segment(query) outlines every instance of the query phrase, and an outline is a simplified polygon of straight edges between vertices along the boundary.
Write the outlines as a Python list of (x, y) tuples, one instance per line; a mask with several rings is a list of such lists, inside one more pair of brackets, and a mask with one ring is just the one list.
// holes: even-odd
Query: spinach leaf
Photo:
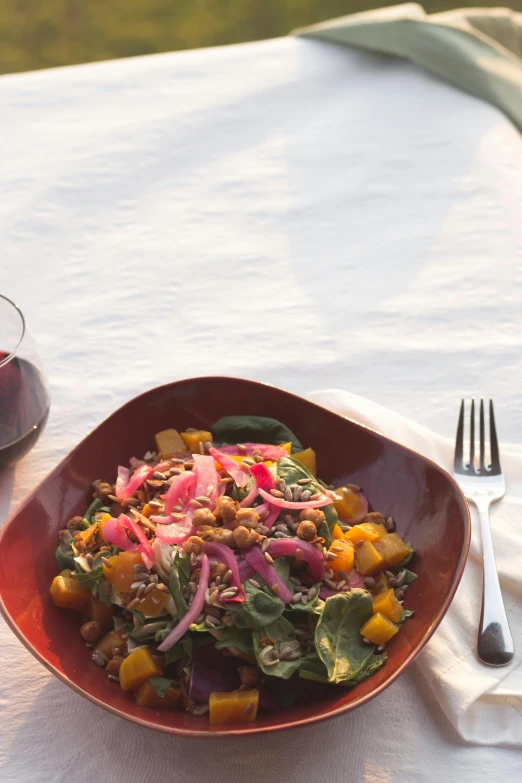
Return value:
[(399, 625), (401, 624), (407, 619), (413, 616), (414, 615), (414, 611), (413, 610), (403, 609), (401, 617), (398, 623)]
[(228, 612), (232, 615), (235, 627), (240, 629), (262, 627), (278, 619), (282, 614), (285, 608), (285, 604), (272, 593), (266, 592), (253, 586), (248, 581), (243, 585), (246, 595), (245, 602), (241, 604), (228, 604)]
[[(61, 572), (62, 571), (68, 569), (74, 572), (76, 564), (74, 560), (74, 556), (70, 547), (64, 547), (61, 542), (55, 553), (55, 557)], [(66, 550), (70, 551), (72, 554), (66, 554)]]
[(349, 593), (333, 596), (327, 599), (315, 631), (315, 644), (318, 655), (325, 665), (329, 682), (342, 683), (354, 679), (366, 666), (374, 651), (374, 645), (365, 644), (360, 633), (361, 626), (372, 616), (373, 607), (371, 593), (362, 589), (352, 589)]
[(302, 658), (299, 674), (301, 678), (315, 681), (323, 683), (328, 683), (328, 673), (325, 665), (316, 653), (311, 653)]
[(215, 642), (216, 649), (228, 649), (233, 648), (251, 659), (255, 659), (255, 654), (253, 644), (252, 633), (250, 629), (230, 627), (226, 629), (222, 639)]
[(94, 514), (103, 507), (103, 501), (96, 497), (92, 502), (85, 513), (84, 516), (90, 526), (93, 522)]
[(254, 442), (275, 445), (279, 445), (283, 443), (292, 442), (292, 450), (298, 452), (303, 450), (302, 444), (291, 430), (278, 420), (272, 418), (259, 416), (234, 416), (221, 417), (211, 428), (213, 439), (223, 444), (235, 444), (239, 442)]
[(218, 630), (226, 627), (222, 624), (214, 626), (210, 629), (204, 621), (198, 624), (193, 623), (189, 626), (189, 630), (196, 633), (210, 633), (211, 630)]
[(187, 665), (191, 663), (193, 651), (193, 647), (192, 636), (189, 634), (185, 634), (180, 641), (179, 641), (169, 650), (165, 652), (165, 666), (172, 664), (186, 657), (188, 658)]
[(97, 564), (93, 564), (93, 568), (88, 572), (76, 572), (75, 577), (81, 585), (86, 586), (92, 587), (93, 584), (98, 582), (103, 576), (103, 567), (101, 563)]
[(276, 642), (292, 641), (296, 639), (294, 626), (288, 621), (281, 616), (277, 620), (261, 628), (254, 629), (253, 634), (253, 638), (254, 650), (258, 665), (265, 674), (272, 676), (288, 679), (299, 669), (301, 661), (300, 657), (295, 660), (288, 660), (280, 659), (278, 663), (270, 666), (265, 664), (260, 657), (263, 647), (261, 640), (265, 637), (273, 638)]
[(190, 557), (182, 557), (178, 550), (172, 563), (169, 584), (169, 588), (177, 609), (179, 619), (182, 619), (188, 611), (188, 606), (182, 593), (181, 586), (185, 586), (188, 584), (190, 571)]
[[(322, 492), (323, 488), (318, 481), (303, 464), (291, 457), (283, 457), (278, 460), (277, 467), (277, 474), (284, 479), (287, 485), (297, 483), (299, 479), (308, 478), (312, 480), (307, 486), (312, 492)], [(318, 535), (324, 538), (328, 548), (333, 540), (332, 530), (339, 519), (333, 503), (320, 509), (324, 512), (326, 520), (321, 526), (318, 531)]]
[(169, 634), (173, 629), (177, 621), (170, 621), (166, 627), (157, 631), (156, 632), (154, 637), (155, 641), (161, 643)]
[(383, 665), (387, 658), (387, 653), (381, 654), (373, 654), (368, 660), (365, 665), (353, 679), (340, 683), (342, 685), (352, 687), (357, 685), (376, 671)]
[(415, 553), (413, 548), (411, 542), (406, 542), (406, 545), (410, 547), (410, 551), (403, 559), (396, 568), (400, 570), (402, 570), (404, 566), (410, 562)]
[(390, 569), (389, 570), (396, 574), (400, 573), (404, 569), (406, 573), (405, 575), (404, 584), (409, 584), (417, 579), (417, 575), (413, 572), (407, 569), (405, 569), (401, 566), (397, 566)]
[(148, 682), (149, 682), (157, 694), (160, 698), (164, 698), (169, 687), (173, 684), (174, 680), (161, 677), (155, 677), (153, 678), (149, 678)]

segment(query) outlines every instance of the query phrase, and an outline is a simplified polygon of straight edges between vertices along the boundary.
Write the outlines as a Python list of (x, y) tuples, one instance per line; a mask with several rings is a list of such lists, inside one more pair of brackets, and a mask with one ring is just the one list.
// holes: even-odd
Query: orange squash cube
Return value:
[(185, 451), (186, 447), (184, 441), (176, 429), (167, 429), (156, 433), (155, 438), (156, 449), (162, 460), (168, 459), (176, 453), (176, 452)]
[(170, 594), (166, 591), (161, 591), (154, 589), (144, 597), (136, 608), (148, 618), (153, 617), (158, 617), (163, 611), (170, 599)]
[(185, 447), (193, 453), (200, 453), (199, 443), (203, 444), (207, 441), (212, 442), (212, 435), (210, 432), (201, 430), (190, 432), (182, 432), (181, 435)]
[(112, 518), (111, 514), (107, 513), (104, 513), (99, 521), (98, 526), (98, 530), (99, 538), (100, 538), (102, 542), (107, 543), (103, 535), (103, 529), (105, 525), (106, 522)]
[(113, 627), (113, 622), (114, 612), (112, 608), (108, 606), (95, 596), (91, 595), (85, 608), (83, 618), (84, 622), (95, 621), (99, 623), (103, 631), (107, 631)]
[(340, 540), (344, 539), (344, 535), (341, 528), (340, 528), (339, 524), (336, 523), (332, 531), (332, 535), (334, 540)]
[(375, 585), (371, 592), (375, 595), (377, 595), (389, 589), (389, 585), (388, 580), (384, 571), (382, 571), (375, 575)]
[(86, 606), (89, 599), (92, 594), (89, 588), (82, 587), (76, 578), (72, 576), (63, 576), (59, 575), (54, 578), (50, 589), (50, 593), (53, 601), (56, 606), (64, 608), (69, 608), (78, 611), (82, 611)]
[(379, 613), (396, 623), (401, 619), (402, 613), (402, 606), (396, 597), (393, 589), (390, 589), (373, 597), (373, 610), (374, 614)]
[(292, 458), (297, 460), (303, 464), (309, 471), (313, 476), (317, 476), (317, 470), (316, 463), (317, 465), (316, 454), (312, 448), (308, 448), (302, 451), (292, 454)]
[(371, 642), (378, 645), (387, 643), (399, 630), (399, 626), (380, 613), (375, 613), (360, 629), (360, 633)]
[(125, 691), (134, 690), (151, 677), (161, 676), (162, 671), (148, 647), (139, 647), (131, 653), (122, 663), (119, 671), (120, 687)]
[(339, 517), (349, 523), (350, 518), (357, 517), (362, 511), (363, 506), (360, 498), (356, 493), (349, 489), (337, 488), (334, 493), (341, 499), (338, 500), (334, 500), (333, 504)]
[(209, 720), (211, 725), (219, 725), (233, 723), (238, 723), (240, 724), (252, 722), (256, 719), (259, 702), (259, 692), (255, 689), (250, 690), (227, 692), (211, 692), (209, 702)]
[(145, 680), (134, 693), (135, 700), (138, 705), (143, 707), (160, 708), (164, 707), (169, 708), (175, 708), (179, 702), (180, 690), (172, 685), (167, 690), (164, 697), (160, 697), (149, 682)]
[(129, 592), (135, 580), (134, 575), (134, 566), (143, 562), (140, 554), (136, 551), (124, 551), (119, 554), (114, 565), (114, 574), (112, 579), (112, 583), (117, 591), (121, 593)]
[(124, 634), (123, 627), (117, 630), (113, 629), (103, 636), (101, 640), (94, 646), (94, 651), (101, 651), (109, 660), (116, 654), (120, 655), (124, 653), (126, 646), (126, 642), (122, 637), (123, 632)]
[(387, 533), (386, 529), (383, 525), (370, 522), (366, 523), (362, 523), (354, 526), (344, 534), (346, 539), (352, 541), (354, 545), (360, 540), (373, 542), (386, 535)]
[(384, 568), (386, 564), (384, 559), (377, 550), (375, 545), (368, 541), (361, 541), (355, 549), (355, 566), (358, 572), (364, 575), (371, 575)]
[(335, 559), (330, 560), (327, 567), (332, 569), (334, 573), (334, 580), (342, 579), (338, 572), (343, 571), (347, 573), (353, 568), (354, 562), (354, 548), (352, 544), (344, 539), (334, 540), (329, 551), (336, 555)]
[(411, 548), (395, 533), (391, 533), (384, 536), (375, 542), (375, 547), (387, 565), (392, 566), (398, 565), (410, 552)]
[(113, 555), (106, 559), (112, 564), (109, 566), (104, 563), (102, 564), (103, 572), (104, 577), (112, 584), (114, 579), (115, 571), (115, 565), (118, 560), (118, 555)]

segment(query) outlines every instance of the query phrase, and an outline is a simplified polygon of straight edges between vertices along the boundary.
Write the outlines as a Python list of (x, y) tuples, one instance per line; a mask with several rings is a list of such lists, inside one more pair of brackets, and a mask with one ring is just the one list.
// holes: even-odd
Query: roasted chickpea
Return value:
[(241, 684), (250, 687), (254, 687), (259, 684), (260, 678), (260, 670), (256, 667), (249, 665), (238, 666), (238, 671), (240, 678)]
[(113, 676), (119, 676), (119, 671), (124, 659), (122, 655), (114, 655), (108, 663), (106, 667), (107, 673)]
[(83, 521), (83, 517), (81, 516), (73, 516), (67, 523), (67, 529), (72, 530), (78, 530)]
[(210, 574), (212, 579), (215, 579), (218, 575), (222, 579), (225, 575), (228, 569), (226, 565), (222, 563), (213, 563), (210, 568)]
[(260, 537), (256, 531), (241, 525), (236, 528), (233, 532), (233, 537), (237, 546), (242, 549), (246, 549), (259, 541)]
[(195, 527), (198, 528), (205, 526), (205, 527), (216, 526), (216, 519), (214, 515), (210, 509), (206, 508), (200, 508), (195, 511), (193, 515), (192, 522)]
[(187, 554), (193, 554), (197, 555), (201, 553), (203, 546), (204, 542), (202, 538), (198, 536), (190, 536), (184, 544), (183, 547)]
[(363, 519), (363, 523), (369, 523), (380, 524), (386, 526), (386, 519), (381, 513), (377, 512), (371, 512), (366, 514)]
[(103, 630), (99, 622), (95, 621), (90, 621), (83, 624), (80, 629), (80, 633), (85, 641), (91, 643), (95, 643), (100, 640), (103, 634)]
[(214, 515), (216, 519), (220, 520), (224, 523), (232, 522), (236, 517), (237, 512), (240, 507), (238, 502), (227, 496), (223, 496), (218, 499), (216, 506), (214, 510)]
[(226, 546), (233, 547), (234, 545), (234, 532), (225, 528), (220, 528), (215, 528), (211, 539), (217, 543), (220, 543)]
[(97, 498), (105, 502), (109, 495), (114, 495), (114, 486), (106, 482), (100, 482), (93, 486), (94, 490), (93, 494), (93, 498)]
[(250, 508), (238, 510), (236, 516), (236, 522), (241, 525), (250, 529), (254, 529), (259, 523), (259, 514), (255, 510)]
[(305, 541), (311, 541), (315, 539), (317, 535), (317, 531), (316, 527), (314, 523), (308, 520), (303, 520), (299, 525), (296, 532), (299, 538)]
[(308, 509), (303, 509), (300, 514), (300, 520), (313, 522), (317, 530), (325, 520), (325, 516), (324, 512), (319, 509), (310, 508)]

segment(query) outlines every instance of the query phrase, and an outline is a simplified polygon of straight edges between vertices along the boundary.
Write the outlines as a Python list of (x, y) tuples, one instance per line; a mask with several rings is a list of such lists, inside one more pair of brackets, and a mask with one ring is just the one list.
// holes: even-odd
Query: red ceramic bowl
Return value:
[[(298, 726), (339, 715), (368, 701), (395, 680), (416, 657), (444, 616), (464, 570), (471, 528), (467, 506), (461, 492), (447, 472), (420, 455), (363, 426), (280, 389), (247, 380), (219, 377), (205, 377), (181, 381), (156, 388), (130, 401), (104, 421), (65, 458), (6, 521), (0, 534), (0, 609), (16, 635), (47, 668), (78, 693), (111, 712), (139, 724), (173, 734), (207, 737), (248, 734)], [(83, 512), (91, 497), (91, 482), (98, 478), (114, 478), (117, 464), (126, 464), (131, 456), (144, 454), (153, 445), (154, 432), (170, 427), (181, 429), (190, 426), (207, 428), (223, 414), (264, 414), (285, 422), (306, 446), (313, 446), (318, 456), (318, 473), (322, 478), (337, 485), (348, 482), (361, 484), (373, 508), (395, 518), (399, 535), (412, 542), (416, 551), (415, 570), (419, 576), (408, 592), (408, 607), (416, 612), (387, 647), (389, 657), (383, 668), (352, 690), (336, 688), (306, 704), (261, 714), (254, 724), (210, 727), (207, 719), (181, 711), (157, 711), (136, 706), (133, 697), (108, 681), (104, 673), (92, 662), (79, 633), (79, 614), (54, 607), (48, 589), (58, 569), (54, 557), (58, 532), (72, 516)]]

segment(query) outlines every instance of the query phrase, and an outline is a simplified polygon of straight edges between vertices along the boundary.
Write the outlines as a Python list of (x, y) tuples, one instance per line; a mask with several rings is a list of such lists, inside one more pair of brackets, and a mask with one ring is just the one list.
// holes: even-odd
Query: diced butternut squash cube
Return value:
[(347, 573), (353, 568), (354, 562), (354, 548), (351, 542), (342, 539), (333, 541), (329, 551), (335, 555), (335, 559), (330, 560), (327, 567), (332, 569), (334, 573), (334, 579), (338, 580), (342, 578), (341, 571)]
[(73, 573), (71, 569), (65, 569), (60, 572), (59, 576), (66, 577), (71, 577)]
[(292, 446), (292, 442), (286, 442), (288, 443), (283, 443), (279, 444), (279, 447), (283, 449), (289, 454), (291, 454)]
[(373, 542), (387, 534), (386, 528), (383, 525), (370, 522), (364, 523), (362, 523), (354, 526), (345, 533), (345, 539), (352, 541), (355, 545), (358, 541), (363, 540)]
[(398, 565), (410, 552), (411, 548), (395, 533), (391, 533), (384, 536), (375, 542), (375, 547), (387, 565), (392, 566)]
[(186, 447), (193, 453), (200, 453), (199, 443), (203, 444), (207, 441), (212, 442), (212, 435), (209, 431), (196, 430), (198, 431), (182, 432), (181, 437)]
[(259, 701), (259, 691), (255, 689), (229, 692), (211, 692), (209, 700), (209, 720), (211, 725), (219, 725), (233, 723), (243, 724), (251, 722), (256, 719)]
[(341, 499), (337, 500), (334, 500), (333, 504), (340, 518), (349, 522), (350, 518), (359, 516), (363, 510), (363, 504), (358, 494), (349, 489), (337, 488), (334, 493)]
[(148, 647), (139, 647), (131, 653), (122, 663), (119, 672), (120, 685), (123, 691), (134, 690), (144, 682), (153, 677), (161, 676), (162, 670), (154, 659), (152, 654)]
[(390, 640), (399, 630), (399, 626), (380, 613), (376, 613), (361, 627), (360, 632), (367, 639), (377, 645), (384, 644)]
[(168, 459), (177, 452), (181, 452), (186, 450), (185, 442), (176, 429), (167, 429), (160, 432), (156, 433), (155, 438), (156, 449), (162, 459)]
[(153, 617), (158, 617), (164, 610), (170, 599), (170, 594), (166, 591), (161, 592), (156, 589), (154, 589), (144, 597), (136, 608), (148, 618)]
[(113, 627), (113, 620), (114, 612), (112, 608), (108, 606), (95, 596), (91, 595), (84, 611), (84, 622), (95, 621), (99, 623), (103, 631), (107, 631)]
[(53, 601), (56, 606), (81, 611), (85, 608), (90, 597), (92, 595), (90, 589), (82, 587), (76, 578), (72, 576), (60, 576), (54, 578), (50, 589), (50, 593)]
[(172, 685), (167, 690), (164, 697), (159, 696), (149, 682), (145, 680), (138, 688), (134, 694), (136, 702), (139, 706), (155, 708), (174, 708), (177, 706), (180, 694), (180, 690)]
[(105, 559), (110, 562), (110, 566), (104, 563), (102, 564), (104, 577), (112, 584), (114, 580), (115, 570), (115, 565), (118, 560), (118, 555), (114, 555)]
[(402, 606), (396, 597), (393, 589), (389, 589), (373, 597), (373, 610), (374, 614), (379, 613), (383, 615), (394, 622), (398, 622), (401, 618), (402, 614)]
[(123, 632), (123, 627), (117, 630), (113, 629), (103, 636), (101, 640), (94, 646), (94, 651), (101, 651), (109, 660), (116, 654), (121, 655), (125, 650), (126, 642), (122, 637)]
[(383, 558), (377, 550), (375, 545), (367, 541), (362, 541), (355, 547), (355, 566), (358, 572), (364, 575), (372, 575), (385, 567), (385, 562)]
[(124, 551), (119, 554), (114, 565), (114, 573), (112, 583), (117, 591), (121, 593), (129, 592), (135, 580), (134, 575), (134, 566), (143, 562), (140, 554), (136, 551)]
[(336, 523), (333, 528), (332, 535), (334, 540), (339, 540), (344, 539), (344, 535), (342, 530), (340, 526)]
[(146, 503), (143, 508), (141, 512), (143, 516), (149, 518), (152, 512), (152, 510), (149, 504), (147, 503)]
[(312, 448), (308, 448), (302, 451), (292, 454), (292, 458), (297, 460), (303, 464), (310, 472), (315, 477), (317, 473), (316, 460), (316, 453)]
[(382, 571), (374, 576), (375, 580), (375, 585), (372, 589), (372, 594), (377, 595), (389, 589), (389, 585), (388, 580), (384, 571)]

